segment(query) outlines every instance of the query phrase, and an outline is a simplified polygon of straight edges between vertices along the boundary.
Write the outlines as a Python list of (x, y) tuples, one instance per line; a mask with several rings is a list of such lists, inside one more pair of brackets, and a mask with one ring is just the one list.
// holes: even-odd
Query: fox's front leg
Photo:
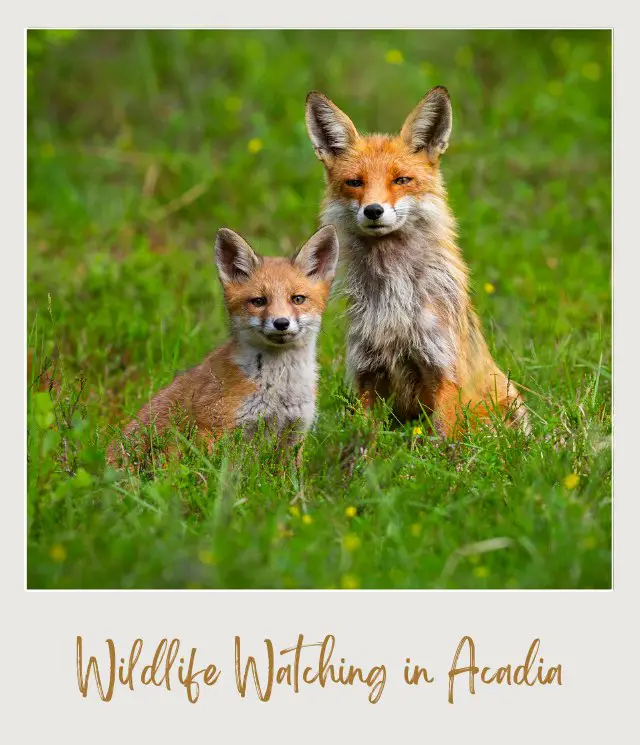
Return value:
[(297, 493), (290, 502), (304, 501), (303, 476), (303, 452), (304, 448), (305, 434), (302, 430), (295, 426), (290, 426), (278, 435), (277, 440), (277, 470), (283, 477), (291, 467), (292, 468), (297, 486)]
[[(369, 419), (371, 426), (364, 443), (360, 444), (350, 458), (354, 455), (358, 458), (367, 458), (370, 450), (375, 447), (376, 438), (380, 423), (374, 415), (376, 404), (390, 396), (391, 389), (389, 380), (385, 372), (381, 371), (361, 373), (356, 376), (356, 383), (360, 402)], [(350, 470), (354, 469), (352, 465)]]
[(304, 439), (297, 439), (293, 444), (288, 446), (289, 450), (292, 446), (296, 454), (293, 459), (293, 470), (297, 487), (296, 493), (291, 500), (291, 504), (295, 504), (297, 502), (301, 502), (304, 510), (305, 497), (304, 492), (304, 460), (303, 456), (304, 446)]
[(390, 394), (390, 381), (385, 371), (368, 371), (357, 374), (356, 380), (359, 398), (364, 410), (371, 412), (379, 400), (388, 398)]
[(297, 492), (291, 501), (292, 505), (299, 501), (304, 503), (304, 482), (303, 461), (304, 439), (300, 442), (295, 446), (297, 451), (294, 460), (294, 471), (296, 475), (296, 480), (298, 485)]
[(441, 380), (433, 396), (433, 407), (432, 420), (436, 434), (444, 440), (454, 439), (461, 434), (461, 426), (465, 420), (461, 413), (462, 409), (461, 404), (462, 400), (460, 387), (451, 381)]

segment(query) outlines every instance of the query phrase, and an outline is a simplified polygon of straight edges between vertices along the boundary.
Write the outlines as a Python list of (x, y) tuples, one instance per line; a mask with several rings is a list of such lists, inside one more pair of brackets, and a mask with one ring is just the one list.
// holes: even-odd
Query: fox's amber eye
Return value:
[(303, 295), (293, 295), (291, 299), (294, 304), (299, 305), (303, 304), (306, 300), (306, 297)]
[(393, 183), (397, 185), (405, 185), (409, 183), (409, 182), (413, 180), (411, 177), (399, 177), (395, 179), (394, 178)]
[(345, 182), (347, 186), (355, 188), (360, 187), (364, 185), (364, 181), (361, 179), (349, 179), (345, 181)]
[(249, 303), (255, 307), (264, 307), (267, 303), (267, 298), (265, 297), (257, 297), (249, 300)]

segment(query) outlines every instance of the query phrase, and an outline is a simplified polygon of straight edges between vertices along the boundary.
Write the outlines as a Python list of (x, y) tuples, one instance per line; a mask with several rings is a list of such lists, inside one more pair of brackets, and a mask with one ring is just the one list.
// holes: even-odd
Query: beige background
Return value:
[[(27, 11), (14, 5), (2, 26), (3, 136), (2, 200), (4, 223), (0, 271), (3, 337), (2, 383), (5, 394), (3, 438), (3, 569), (2, 654), (3, 728), (14, 742), (78, 743), (219, 741), (292, 743), (426, 741), (493, 743), (630, 742), (637, 718), (637, 571), (638, 479), (637, 475), (638, 355), (638, 146), (638, 35), (630, 5), (625, 12), (622, 2), (562, 4), (543, 1), (516, 11), (511, 3), (488, 3), (442, 8), (408, 0), (401, 6), (370, 3), (351, 6), (327, 1), (317, 8), (300, 4), (262, 5), (252, 13), (237, 5), (207, 15), (188, 1), (151, 13), (116, 0), (95, 9), (84, 3), (30, 3)], [(24, 263), (24, 27), (131, 26), (338, 26), (361, 27), (374, 20), (384, 26), (537, 27), (614, 27), (615, 110), (615, 571), (613, 592), (38, 592), (24, 591), (24, 379)], [(219, 664), (223, 670), (218, 686), (204, 690), (197, 705), (188, 704), (184, 692), (141, 687), (132, 693), (119, 687), (111, 703), (100, 703), (93, 687), (87, 700), (81, 697), (75, 679), (75, 639), (82, 634), (87, 652), (105, 658), (105, 638), (112, 637), (125, 657), (134, 638), (144, 638), (149, 652), (162, 637), (179, 637), (185, 647), (198, 646), (198, 661)], [(243, 648), (264, 658), (263, 638), (270, 637), (278, 649), (294, 645), (299, 632), (312, 642), (331, 632), (337, 637), (336, 656), (362, 666), (384, 663), (389, 671), (381, 702), (371, 706), (364, 687), (306, 687), (296, 696), (289, 688), (277, 687), (270, 703), (259, 703), (252, 690), (245, 701), (236, 693), (233, 668), (234, 635), (242, 636)], [(473, 698), (458, 681), (454, 706), (447, 704), (447, 673), (460, 638), (467, 633), (475, 639), (479, 665), (520, 664), (533, 638), (539, 637), (545, 663), (563, 665), (563, 686), (534, 687), (479, 686)], [(437, 680), (427, 687), (409, 688), (401, 681), (405, 657), (427, 666)]]
[[(449, 742), (460, 743), (469, 738), (478, 743), (607, 742), (614, 732), (622, 732), (622, 717), (633, 714), (629, 673), (622, 670), (630, 660), (632, 638), (625, 639), (623, 593), (605, 593), (323, 593), (192, 593), (32, 593), (21, 603), (24, 674), (24, 697), (14, 695), (24, 708), (24, 723), (33, 735), (57, 742), (132, 742), (139, 737), (164, 744), (203, 736), (209, 741), (227, 742), (232, 732), (236, 741), (289, 743), (429, 741), (446, 734)], [(178, 637), (185, 648), (197, 645), (200, 663), (214, 662), (223, 669), (217, 686), (203, 689), (197, 704), (189, 704), (183, 691), (140, 686), (133, 692), (118, 686), (110, 703), (99, 701), (93, 682), (87, 700), (81, 697), (75, 681), (75, 634), (83, 634), (85, 652), (107, 661), (105, 638), (113, 638), (125, 658), (134, 638), (139, 634), (148, 644), (145, 665), (161, 637)], [(304, 687), (297, 696), (289, 687), (277, 686), (269, 703), (259, 702), (250, 683), (247, 698), (242, 700), (235, 689), (233, 658), (235, 634), (241, 635), (243, 653), (253, 653), (262, 665), (265, 661), (263, 638), (270, 637), (278, 649), (293, 646), (300, 631), (311, 642), (333, 632), (337, 641), (334, 656), (364, 666), (387, 664), (387, 682), (380, 702), (369, 704), (366, 687)], [(478, 665), (520, 664), (534, 636), (541, 639), (541, 653), (547, 663), (563, 664), (563, 687), (478, 686), (471, 697), (462, 678), (456, 684), (454, 705), (447, 703), (448, 673), (459, 639), (467, 633), (475, 639)], [(406, 656), (427, 666), (436, 682), (420, 688), (406, 686), (401, 677)], [(40, 660), (38, 672), (31, 665)]]

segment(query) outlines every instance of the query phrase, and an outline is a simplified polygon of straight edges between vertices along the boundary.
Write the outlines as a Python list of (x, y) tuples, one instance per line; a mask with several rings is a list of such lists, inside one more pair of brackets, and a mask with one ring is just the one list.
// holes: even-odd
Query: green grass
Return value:
[[(605, 588), (611, 586), (611, 38), (609, 32), (50, 32), (34, 31), (28, 37), (28, 344), (31, 361), (28, 394), (28, 586), (32, 588)], [(304, 127), (304, 99), (310, 88), (328, 93), (363, 130), (395, 131), (420, 97), (436, 83), (449, 87), (454, 109), (454, 132), (442, 166), (472, 277), (473, 297), (497, 363), (527, 388), (534, 433), (526, 443), (513, 433), (479, 433), (455, 444), (435, 443), (389, 421), (377, 429), (354, 407), (344, 374), (344, 307), (334, 299), (325, 317), (320, 346), (319, 422), (305, 446), (306, 513), (289, 508), (298, 486), (290, 474), (277, 475), (265, 443), (248, 450), (229, 435), (209, 458), (185, 444), (182, 463), (132, 477), (104, 468), (104, 451), (114, 431), (179, 370), (191, 366), (226, 338), (226, 321), (211, 251), (216, 230), (223, 225), (239, 230), (264, 254), (290, 253), (314, 231), (324, 180)]]

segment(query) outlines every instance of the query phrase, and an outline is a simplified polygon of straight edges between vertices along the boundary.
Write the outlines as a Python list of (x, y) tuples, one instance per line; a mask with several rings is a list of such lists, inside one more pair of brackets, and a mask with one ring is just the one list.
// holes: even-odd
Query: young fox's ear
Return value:
[(318, 158), (325, 163), (349, 149), (359, 137), (358, 133), (350, 118), (322, 93), (313, 90), (307, 95), (305, 117), (309, 135)]
[(261, 265), (262, 261), (254, 252), (246, 241), (238, 234), (228, 228), (221, 228), (217, 233), (214, 250), (214, 255), (221, 281), (225, 284), (232, 282), (242, 282), (247, 281), (255, 270)]
[(446, 88), (439, 86), (430, 90), (407, 118), (401, 130), (401, 136), (415, 152), (425, 150), (430, 160), (435, 163), (439, 157), (447, 148), (452, 126), (452, 109), (448, 92)]
[(335, 276), (339, 251), (339, 244), (335, 226), (329, 225), (320, 229), (310, 238), (291, 262), (313, 280), (331, 282)]

